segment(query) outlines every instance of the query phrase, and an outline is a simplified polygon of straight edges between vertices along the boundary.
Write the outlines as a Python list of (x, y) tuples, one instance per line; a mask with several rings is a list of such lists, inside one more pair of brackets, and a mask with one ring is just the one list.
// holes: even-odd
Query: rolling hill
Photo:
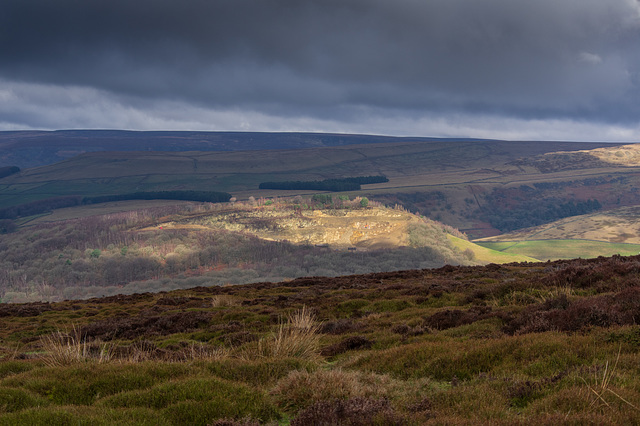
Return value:
[(479, 245), (506, 253), (527, 255), (542, 260), (585, 258), (618, 254), (623, 255), (634, 255), (640, 253), (640, 206), (634, 206), (610, 210), (584, 215), (574, 216), (536, 227), (524, 229), (492, 237), (473, 240)]
[[(48, 154), (72, 157), (50, 165), (26, 169), (0, 179), (0, 208), (49, 197), (123, 194), (141, 191), (182, 190), (230, 191), (236, 197), (226, 204), (140, 200), (76, 206), (0, 224), (10, 231), (0, 238), (0, 298), (0, 319), (0, 424), (152, 424), (156, 425), (361, 424), (639, 424), (640, 386), (637, 371), (640, 256), (599, 256), (640, 252), (639, 170), (635, 146), (484, 141), (383, 140), (357, 145), (347, 136), (318, 136), (320, 147), (309, 148), (311, 135), (289, 135), (288, 143), (304, 144), (306, 149), (221, 152), (93, 152), (61, 151), (63, 136)], [(336, 194), (256, 189), (261, 181), (311, 180), (372, 175), (386, 175), (390, 181)], [(147, 134), (150, 149), (156, 137), (167, 136), (165, 148), (185, 137), (195, 146), (221, 147), (197, 134)], [(475, 236), (504, 232), (500, 237), (471, 241), (450, 225), (464, 226)], [(125, 133), (105, 133), (102, 146), (118, 146)], [(66, 134), (80, 150), (83, 132)], [(535, 260), (592, 256), (598, 258), (539, 262)], [(32, 141), (50, 134), (17, 135)], [(249, 134), (235, 135), (252, 147)]]
[[(392, 143), (363, 144), (289, 150), (218, 152), (102, 152), (85, 153), (55, 164), (25, 170), (0, 180), (0, 208), (46, 198), (74, 195), (103, 195), (143, 191), (184, 190), (209, 190), (229, 192), (238, 198), (285, 196), (311, 193), (303, 191), (258, 190), (258, 184), (267, 181), (319, 180), (344, 177), (378, 175), (385, 175), (390, 182), (363, 186), (361, 191), (348, 193), (376, 199), (390, 205), (401, 204), (413, 211), (456, 227), (475, 237), (485, 236), (503, 232), (504, 216), (508, 211), (529, 208), (518, 204), (518, 197), (537, 202), (559, 199), (581, 201), (596, 199), (606, 208), (640, 203), (640, 195), (630, 190), (638, 184), (638, 168), (603, 161), (581, 152), (570, 168), (560, 167), (561, 161), (550, 161), (553, 152), (612, 146), (601, 144), (542, 142), (467, 141), (400, 141)], [(535, 189), (535, 194), (521, 192), (526, 187)], [(521, 227), (531, 226), (530, 221), (517, 225)]]
[[(181, 288), (291, 279), (303, 276), (332, 276), (440, 266), (447, 264), (483, 264), (489, 261), (499, 263), (535, 260), (527, 257), (490, 251), (467, 241), (462, 245), (453, 243), (452, 239), (460, 240), (464, 236), (451, 227), (403, 211), (374, 205), (362, 208), (361, 199), (347, 200), (343, 199), (316, 201), (311, 197), (290, 200), (258, 200), (253, 203), (218, 204), (186, 203), (142, 209), (148, 203), (122, 202), (103, 205), (106, 210), (113, 209), (111, 214), (86, 216), (85, 211), (96, 213), (93, 206), (71, 208), (56, 212), (67, 219), (53, 221), (46, 216), (35, 219), (17, 231), (3, 236), (0, 242), (0, 297), (3, 302), (49, 301)], [(137, 209), (116, 213), (123, 203)]]

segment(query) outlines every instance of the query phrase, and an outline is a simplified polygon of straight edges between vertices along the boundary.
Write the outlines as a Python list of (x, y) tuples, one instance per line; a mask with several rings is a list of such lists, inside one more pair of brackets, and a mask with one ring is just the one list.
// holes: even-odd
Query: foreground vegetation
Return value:
[(640, 420), (640, 380), (636, 369), (640, 338), (637, 315), (640, 310), (640, 257), (616, 257), (611, 258), (477, 267), (455, 267), (330, 278), (305, 278), (277, 284), (267, 283), (222, 287), (203, 287), (158, 294), (142, 294), (56, 303), (0, 304), (0, 424), (216, 424), (220, 425), (305, 424), (637, 424)]

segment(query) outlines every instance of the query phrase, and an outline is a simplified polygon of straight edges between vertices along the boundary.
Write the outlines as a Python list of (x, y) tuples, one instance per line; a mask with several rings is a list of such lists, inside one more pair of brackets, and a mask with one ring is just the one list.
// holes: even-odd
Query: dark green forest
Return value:
[(5, 167), (0, 167), (0, 179), (11, 175), (20, 172), (20, 168), (16, 166), (7, 166)]
[(353, 177), (334, 179), (327, 179), (319, 181), (293, 181), (271, 182), (263, 182), (259, 184), (259, 189), (297, 190), (313, 190), (337, 192), (344, 191), (351, 191), (360, 190), (362, 184), (384, 183), (390, 181), (384, 176), (364, 176), (360, 177)]
[(518, 229), (532, 227), (555, 221), (567, 217), (591, 213), (601, 209), (602, 205), (597, 199), (577, 200), (568, 200), (550, 196), (546, 192), (551, 189), (556, 189), (560, 184), (551, 183), (540, 185), (536, 184), (534, 188), (524, 185), (519, 187), (500, 190), (497, 189), (488, 194), (484, 195), (484, 202), (481, 209), (475, 213), (481, 218), (487, 221), (495, 228), (503, 232), (508, 232)]
[(56, 209), (81, 205), (95, 204), (118, 201), (137, 200), (174, 200), (204, 202), (214, 203), (227, 202), (231, 199), (231, 194), (225, 192), (205, 191), (179, 190), (172, 191), (140, 192), (90, 197), (74, 196), (55, 197), (31, 202), (2, 209), (0, 209), (0, 219), (13, 219), (45, 213)]

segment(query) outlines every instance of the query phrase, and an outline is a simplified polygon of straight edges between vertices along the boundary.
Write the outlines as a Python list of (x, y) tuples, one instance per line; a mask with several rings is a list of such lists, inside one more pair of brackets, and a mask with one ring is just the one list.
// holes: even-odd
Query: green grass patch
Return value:
[(636, 255), (640, 253), (640, 244), (612, 243), (600, 241), (563, 239), (565, 240), (539, 240), (508, 242), (477, 242), (477, 245), (507, 254), (527, 256), (541, 260), (541, 261), (562, 259), (585, 258), (594, 258), (600, 256), (611, 256), (617, 254), (624, 256)]
[(311, 371), (317, 369), (317, 364), (297, 359), (288, 359), (249, 361), (235, 359), (231, 359), (205, 364), (203, 366), (209, 373), (227, 380), (240, 382), (254, 386), (265, 386), (271, 384), (295, 370), (300, 370)]
[(91, 405), (99, 398), (125, 391), (148, 388), (160, 382), (171, 379), (182, 377), (189, 374), (191, 369), (183, 364), (156, 364), (120, 365), (113, 364), (107, 365), (99, 365), (91, 363), (84, 365), (69, 367), (46, 367), (36, 368), (18, 375), (8, 377), (0, 382), (1, 387), (22, 388), (41, 396), (57, 405)]
[(216, 418), (239, 418), (248, 417), (258, 419), (263, 422), (278, 419), (280, 415), (276, 408), (270, 404), (264, 393), (240, 384), (236, 384), (215, 378), (191, 378), (185, 380), (159, 384), (150, 389), (123, 392), (104, 399), (100, 403), (110, 407), (128, 408), (133, 407), (147, 407), (157, 410), (161, 409), (164, 416), (174, 424), (205, 424)]
[(104, 407), (52, 406), (42, 406), (4, 415), (0, 415), (0, 425), (48, 425), (55, 426), (74, 425), (109, 426), (114, 424), (160, 426), (176, 424), (171, 422), (160, 413), (148, 408), (113, 409)]
[(525, 253), (504, 251), (502, 249), (480, 243), (474, 243), (448, 234), (447, 237), (453, 246), (462, 252), (472, 253), (473, 255), (469, 257), (473, 260), (484, 263), (494, 263), (498, 264), (516, 262), (537, 262), (538, 258)]
[(13, 375), (29, 371), (35, 368), (34, 364), (29, 362), (21, 361), (6, 361), (4, 362), (0, 362), (0, 379)]
[(604, 359), (615, 356), (615, 349), (612, 345), (596, 348), (593, 338), (582, 336), (568, 336), (558, 333), (542, 333), (534, 337), (530, 336), (504, 337), (485, 340), (446, 337), (442, 335), (434, 336), (419, 342), (379, 351), (364, 355), (349, 366), (353, 368), (364, 369), (405, 379), (422, 377), (438, 380), (451, 381), (455, 378), (459, 380), (471, 380), (482, 374), (496, 376), (502, 376), (517, 373), (529, 378), (536, 378), (552, 376), (570, 368), (574, 368), (589, 364), (599, 357)]

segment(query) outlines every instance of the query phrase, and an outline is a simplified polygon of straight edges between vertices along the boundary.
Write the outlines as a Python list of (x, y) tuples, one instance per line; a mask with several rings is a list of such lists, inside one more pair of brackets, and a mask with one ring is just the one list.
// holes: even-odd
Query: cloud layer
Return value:
[(640, 98), (640, 6), (637, 0), (482, 0), (224, 0), (135, 0), (6, 0), (0, 12), (0, 128), (92, 128), (334, 131), (439, 136), (499, 137), (512, 134), (515, 138), (639, 140)]

